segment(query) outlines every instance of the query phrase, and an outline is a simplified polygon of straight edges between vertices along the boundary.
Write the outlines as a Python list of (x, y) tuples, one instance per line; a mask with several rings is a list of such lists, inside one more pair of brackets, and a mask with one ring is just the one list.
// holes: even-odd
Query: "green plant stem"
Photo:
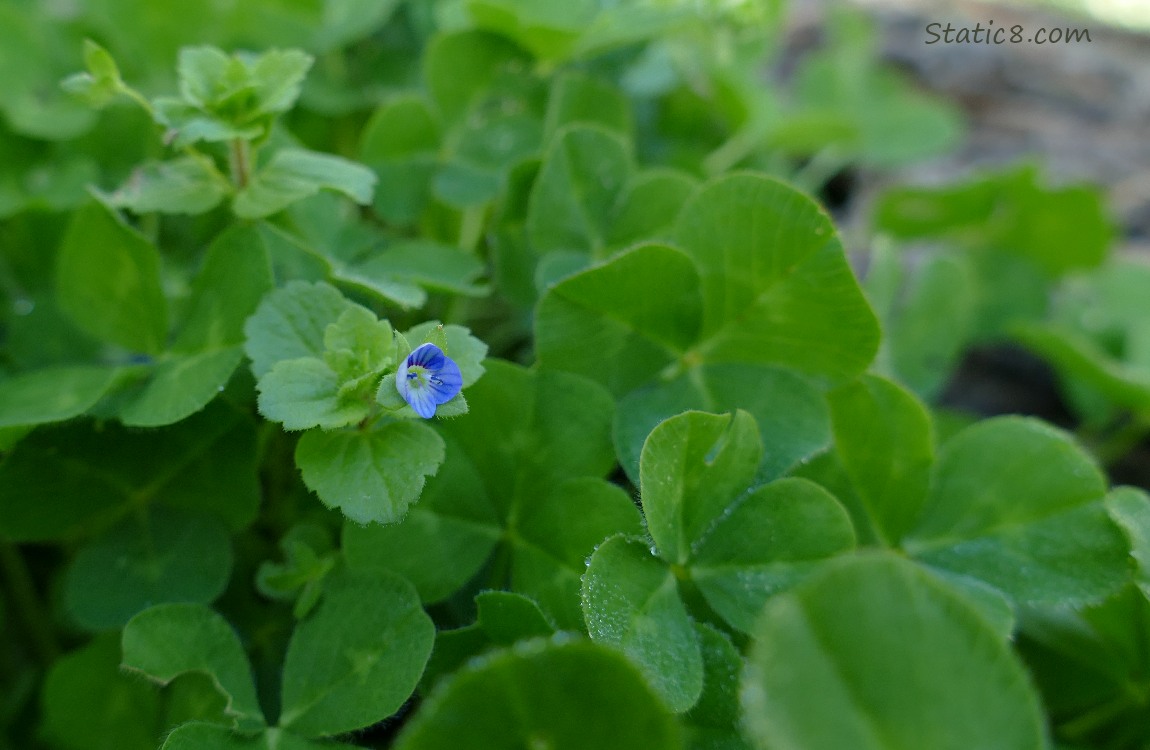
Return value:
[(155, 119), (155, 111), (150, 101), (135, 89), (125, 84), (121, 81), (118, 86), (118, 91), (132, 100), (146, 111), (151, 118)]
[(748, 125), (743, 127), (717, 148), (705, 157), (703, 161), (703, 167), (708, 176), (715, 176), (727, 171), (751, 154), (756, 147), (763, 141), (764, 135), (761, 127)]
[(59, 656), (61, 649), (55, 638), (53, 624), (38, 594), (25, 561), (16, 545), (9, 542), (0, 542), (0, 566), (9, 595), (13, 603), (12, 614), (18, 620), (39, 660), (46, 665), (51, 663)]
[(793, 174), (791, 180), (797, 187), (809, 193), (816, 193), (837, 173), (850, 164), (850, 159), (836, 146), (832, 144), (823, 148), (813, 155), (808, 162)]
[(233, 182), (239, 190), (247, 186), (250, 178), (250, 164), (251, 160), (250, 143), (244, 139), (232, 139), (230, 146), (229, 162), (231, 169)]
[(485, 224), (487, 209), (487, 204), (466, 208), (462, 213), (460, 224), (459, 241), (460, 248), (469, 252), (476, 252)]

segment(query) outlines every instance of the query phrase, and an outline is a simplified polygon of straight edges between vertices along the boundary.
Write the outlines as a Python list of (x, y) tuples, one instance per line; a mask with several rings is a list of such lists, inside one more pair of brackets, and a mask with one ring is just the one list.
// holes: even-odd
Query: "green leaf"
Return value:
[(242, 348), (238, 344), (220, 349), (212, 349), (197, 353), (168, 355), (155, 366), (148, 380), (133, 392), (125, 396), (127, 402), (120, 408), (119, 417), (126, 426), (155, 427), (175, 423), (202, 409), (222, 391), (243, 358)]
[(74, 74), (61, 82), (61, 86), (71, 93), (79, 95), (86, 100), (89, 105), (100, 109), (125, 89), (117, 64), (108, 51), (90, 39), (85, 39), (83, 45), (84, 59), (87, 72)]
[(755, 642), (743, 680), (743, 703), (749, 734), (759, 748), (800, 747), (809, 750), (852, 748), (863, 750), (990, 748), (1041, 750), (1047, 746), (1041, 706), (1024, 670), (1005, 642), (969, 607), (911, 563), (885, 554), (843, 559), (806, 584), (769, 602), (755, 630)]
[(1137, 565), (1135, 580), (1139, 587), (1150, 597), (1150, 496), (1143, 490), (1133, 487), (1116, 487), (1105, 498), (1106, 506), (1112, 518), (1121, 528), (1129, 540), (1131, 554)]
[(633, 128), (633, 117), (629, 102), (620, 89), (604, 81), (581, 72), (569, 71), (558, 74), (552, 84), (545, 119), (545, 138), (549, 143), (564, 126), (577, 123), (597, 125), (626, 137), (630, 136)]
[[(536, 372), (498, 360), (486, 360), (487, 374), (468, 391), (471, 412), (467, 419), (445, 423), (440, 429), (446, 439), (458, 442), (479, 472), (486, 492), (502, 511), (509, 511), (518, 502), (526, 502), (531, 492), (567, 478), (604, 477), (615, 464), (610, 442), (610, 428), (614, 402), (602, 388), (585, 379), (564, 373)], [(516, 488), (516, 493), (507, 493), (508, 486)], [(501, 440), (492, 440), (492, 435), (501, 435)]]
[(245, 322), (273, 286), (273, 277), (266, 246), (262, 237), (255, 229), (248, 227), (233, 227), (218, 235), (209, 247), (200, 270), (193, 284), (191, 299), (187, 304), (187, 312), (173, 344), (173, 350), (181, 352), (196, 352), (243, 343)]
[(734, 416), (720, 416), (691, 411), (667, 420), (654, 429), (644, 445), (640, 466), (642, 501), (648, 529), (661, 557), (670, 563), (683, 564), (687, 562), (694, 547), (735, 499), (745, 491), (753, 478), (762, 453), (762, 447), (753, 417), (739, 410)]
[(733, 627), (748, 633), (767, 599), (807, 576), (828, 558), (851, 551), (855, 545), (855, 534), (847, 513), (834, 497), (817, 485), (804, 479), (788, 478), (779, 480), (751, 492), (721, 514), (695, 546), (690, 564), (691, 577), (709, 605)]
[(507, 545), (511, 556), (511, 587), (532, 596), (561, 628), (572, 629), (582, 622), (579, 601), (580, 582), (588, 556), (605, 537), (615, 533), (638, 534), (641, 529), (640, 517), (629, 497), (619, 487), (595, 478), (587, 477), (558, 482), (552, 488), (537, 490), (533, 495), (517, 497), (517, 514), (508, 518), (505, 524), (514, 539)]
[(899, 380), (924, 399), (933, 399), (947, 383), (962, 351), (972, 335), (977, 302), (977, 284), (970, 260), (964, 256), (935, 254), (927, 256), (910, 274), (899, 293), (899, 301), (881, 315), (887, 335), (879, 355), (883, 372)]
[(157, 212), (175, 214), (201, 214), (212, 209), (231, 193), (231, 184), (206, 157), (186, 156), (164, 162), (150, 162), (137, 169), (129, 180), (108, 197), (110, 205), (120, 208), (126, 208), (138, 214)]
[(299, 50), (290, 49), (286, 50), (273, 49), (264, 52), (247, 63), (255, 100), (254, 113), (271, 113), (286, 112), (293, 108), (300, 94), (303, 81), (312, 65), (314, 58), (310, 55)]
[(395, 523), (403, 518), (409, 505), (419, 497), (426, 476), (435, 473), (444, 459), (443, 439), (426, 425), (410, 422), (390, 422), (369, 430), (352, 432), (311, 430), (300, 439), (296, 451), (296, 459), (305, 483), (328, 507), (340, 509), (347, 518), (357, 523)]
[(86, 629), (97, 630), (121, 627), (134, 615), (151, 605), (172, 602), (208, 603), (222, 593), (230, 576), (232, 565), (231, 543), (226, 529), (221, 522), (209, 516), (167, 510), (147, 514), (143, 519), (128, 519), (82, 547), (65, 574), (63, 593), (65, 606), (72, 619)]
[(541, 60), (557, 61), (568, 57), (587, 27), (594, 22), (599, 13), (599, 3), (588, 0), (577, 0), (557, 6), (540, 0), (534, 0), (515, 2), (511, 0), (468, 0), (467, 7), (470, 15), (481, 28), (489, 29), (514, 40)]
[(587, 557), (606, 536), (617, 533), (641, 533), (639, 514), (624, 491), (601, 480), (615, 464), (610, 444), (611, 398), (591, 381), (563, 373), (535, 372), (498, 360), (487, 360), (485, 376), (468, 390), (468, 418), (437, 423), (448, 449), (442, 473), (430, 480), (424, 497), (398, 526), (359, 529), (345, 523), (344, 550), (352, 567), (393, 570), (413, 579), (426, 602), (441, 600), (472, 577), (494, 551), (488, 586), (504, 584), (535, 599), (560, 628), (579, 628), (579, 581)]
[(247, 417), (219, 403), (171, 427), (158, 430), (127, 430), (113, 423), (97, 429), (87, 423), (40, 430), (25, 437), (0, 466), (0, 532), (13, 541), (38, 541), (73, 538), (92, 533), (94, 524), (113, 522), (117, 517), (150, 503), (219, 515), (233, 531), (246, 527), (255, 516), (260, 496), (256, 470), (256, 440), (254, 427)]
[(359, 156), (378, 176), (380, 189), (375, 191), (374, 210), (389, 223), (405, 225), (413, 223), (423, 211), (430, 192), (430, 182), (438, 161), (441, 133), (440, 123), (424, 96), (416, 94), (404, 94), (388, 100), (376, 110), (365, 126), (361, 138)]
[(249, 730), (262, 727), (265, 722), (256, 695), (249, 664), (238, 636), (225, 620), (206, 606), (199, 604), (162, 604), (139, 613), (125, 625), (122, 636), (123, 666), (164, 684), (187, 672), (205, 673), (212, 681), (217, 691), (227, 698), (226, 714), (234, 719), (238, 728)]
[(878, 203), (876, 209), (876, 227), (897, 237), (908, 239), (930, 237), (953, 239), (991, 253), (1007, 253), (1026, 258), (1035, 264), (1049, 277), (1062, 275), (1073, 269), (1096, 267), (1106, 256), (1113, 231), (1105, 212), (1101, 192), (1094, 186), (1071, 186), (1050, 189), (1042, 185), (1038, 170), (1029, 164), (995, 173), (982, 174), (967, 183), (939, 188), (906, 187), (889, 191)]
[(90, 365), (45, 368), (24, 373), (0, 382), (0, 428), (63, 421), (84, 413), (98, 402), (116, 382), (120, 373), (118, 368)]
[(430, 604), (444, 599), (466, 582), (486, 562), (502, 533), (500, 520), (486, 491), (477, 466), (471, 462), (456, 443), (448, 442), (442, 467), (427, 483), (418, 503), (413, 505), (400, 523), (387, 525), (371, 524), (365, 526), (348, 521), (344, 522), (341, 546), (349, 567), (354, 570), (387, 570), (400, 574), (414, 584), (424, 602)]
[(494, 750), (512, 743), (528, 747), (543, 742), (555, 750), (616, 747), (655, 750), (677, 750), (682, 747), (676, 723), (633, 665), (621, 653), (583, 640), (538, 640), (478, 661), (440, 684), (402, 731), (396, 745), (397, 750), (439, 750), (450, 747), (466, 747), (472, 750)]
[(468, 662), (481, 654), (502, 646), (510, 646), (520, 641), (554, 635), (555, 629), (535, 601), (526, 596), (512, 592), (487, 590), (476, 595), (475, 602), (478, 613), (474, 624), (452, 630), (442, 630), (438, 632), (432, 655), (421, 681), (421, 691), (427, 693), (442, 678), (457, 671)]
[(181, 99), (166, 97), (158, 97), (152, 100), (153, 116), (157, 122), (165, 127), (165, 140), (178, 149), (184, 149), (199, 142), (216, 143), (242, 141), (252, 141), (264, 135), (267, 129), (261, 124), (238, 125)]
[(1044, 706), (1055, 723), (1057, 734), (1096, 746), (1115, 733), (1141, 738), (1146, 737), (1146, 726), (1139, 705), (1126, 697), (1144, 683), (1148, 658), (1140, 643), (1150, 621), (1150, 607), (1140, 588), (1128, 585), (1117, 594), (1098, 604), (1083, 608), (1056, 605), (1023, 609), (1020, 613), (1021, 626), (1017, 646), (1027, 663), (1042, 694)]
[(1016, 622), (1014, 602), (1000, 590), (976, 578), (935, 568), (922, 567), (922, 570), (938, 578), (948, 586), (951, 592), (979, 614), (986, 623), (1005, 641), (1014, 637)]
[[(267, 728), (258, 734), (238, 734), (218, 725), (200, 722), (191, 722), (177, 727), (166, 738), (161, 750), (324, 750), (333, 747), (332, 743), (310, 740), (278, 728)], [(334, 747), (351, 748), (354, 746), (341, 743)]]
[(453, 208), (464, 210), (483, 206), (494, 199), (501, 191), (503, 185), (499, 175), (489, 169), (462, 162), (450, 162), (440, 167), (435, 173), (431, 183), (431, 190), (434, 196)]
[(661, 240), (670, 241), (676, 218), (683, 205), (698, 186), (698, 181), (686, 174), (675, 170), (655, 168), (639, 172), (628, 181), (614, 207), (608, 229), (607, 240), (610, 247), (621, 247), (642, 241)]
[(284, 148), (276, 152), (268, 163), (253, 176), (250, 183), (236, 194), (233, 207), (237, 217), (250, 219), (265, 217), (276, 213), (294, 203), (317, 193), (322, 189), (332, 190), (343, 194), (362, 205), (370, 205), (377, 177), (372, 171), (359, 164), (334, 155), (293, 148)]
[(750, 746), (742, 736), (740, 729), (739, 679), (743, 666), (742, 654), (723, 632), (709, 625), (695, 623), (696, 635), (703, 658), (704, 673), (703, 690), (698, 702), (684, 717), (684, 724), (690, 730), (688, 746), (700, 750), (749, 750)]
[(120, 651), (116, 636), (108, 633), (54, 661), (44, 680), (41, 697), (43, 711), (40, 732), (56, 747), (66, 750), (153, 750), (162, 732), (159, 696), (151, 687), (122, 673), (119, 668)]
[(1010, 330), (1011, 337), (1049, 362), (1071, 383), (1076, 381), (1095, 389), (1116, 405), (1142, 411), (1150, 411), (1150, 372), (1145, 368), (1133, 367), (1112, 357), (1099, 343), (1082, 333), (1056, 323), (1024, 323), (1013, 325)]
[(684, 411), (693, 409), (711, 412), (731, 412), (742, 408), (755, 418), (764, 450), (754, 482), (759, 483), (777, 478), (796, 465), (825, 450), (831, 442), (830, 418), (824, 394), (809, 381), (793, 372), (776, 367), (745, 365), (736, 368), (720, 365), (703, 365), (668, 382), (658, 382), (631, 392), (619, 401), (614, 426), (614, 438), (620, 461), (629, 478), (638, 484), (641, 449), (648, 435), (659, 423)]
[(1095, 463), (1065, 434), (1037, 420), (1007, 417), (983, 421), (955, 435), (940, 451), (922, 516), (902, 545), (910, 554), (930, 565), (983, 580), (1023, 603), (1085, 603), (1099, 600), (1118, 589), (1127, 579), (1128, 546), (1109, 517), (1102, 501), (1106, 491), (1104, 478)]
[(504, 646), (509, 646), (518, 641), (534, 637), (548, 636), (554, 633), (554, 628), (536, 603), (528, 597), (516, 593), (504, 591), (485, 591), (479, 593), (475, 599), (477, 607), (477, 624), (492, 642)]
[(322, 6), (322, 26), (313, 45), (321, 51), (333, 51), (365, 38), (385, 25), (399, 5), (398, 0), (353, 0), (352, 2), (326, 3)]
[(463, 119), (500, 73), (512, 67), (523, 67), (528, 61), (527, 56), (511, 42), (499, 36), (475, 30), (466, 30), (437, 36), (428, 43), (423, 56), (423, 80), (432, 100), (446, 123), (453, 123)]
[(882, 544), (895, 544), (915, 524), (926, 500), (931, 468), (934, 461), (933, 429), (928, 411), (914, 396), (891, 381), (872, 375), (865, 375), (858, 380), (840, 387), (828, 394), (838, 454), (854, 488), (853, 496), (861, 502), (850, 508), (859, 528), (866, 529)]
[(243, 85), (243, 67), (237, 58), (229, 56), (220, 49), (206, 45), (195, 47), (186, 47), (180, 50), (177, 66), (181, 96), (189, 103), (200, 106), (212, 104)]
[(413, 587), (398, 576), (377, 572), (370, 576), (333, 575), (325, 585), (324, 595), (316, 611), (298, 625), (289, 644), (284, 665), (281, 726), (310, 738), (324, 737), (366, 727), (394, 714), (414, 691), (432, 648), (436, 628), (425, 612)]
[(675, 577), (667, 565), (654, 556), (642, 542), (616, 535), (601, 544), (592, 556), (583, 579), (582, 592), (583, 607), (589, 633), (592, 639), (618, 648), (635, 662), (649, 682), (673, 711), (682, 713), (694, 705), (703, 690), (703, 659), (693, 624), (678, 594)]
[(488, 288), (475, 282), (486, 271), (482, 261), (474, 255), (454, 247), (430, 242), (413, 240), (397, 243), (361, 263), (354, 264), (351, 269), (356, 275), (402, 283), (414, 284), (427, 289), (471, 296), (482, 296), (488, 293)]
[(617, 197), (630, 176), (632, 159), (627, 142), (614, 132), (597, 126), (575, 124), (557, 133), (548, 149), (530, 195), (526, 224), (527, 237), (535, 252), (572, 251), (598, 255), (605, 246), (611, 212)]
[(300, 523), (293, 526), (280, 540), (279, 546), (284, 556), (284, 563), (266, 560), (259, 565), (256, 577), (256, 587), (264, 596), (281, 601), (294, 601), (293, 616), (297, 619), (304, 617), (317, 603), (321, 594), (324, 579), (337, 563), (337, 553), (333, 552), (333, 543), (326, 528), (307, 523)]
[(276, 362), (307, 357), (322, 359), (324, 351), (324, 337), (327, 326), (352, 305), (334, 287), (322, 282), (312, 283), (293, 281), (266, 296), (244, 326), (246, 355), (251, 359), (253, 374), (260, 378), (269, 371)]
[(342, 382), (378, 371), (393, 361), (395, 348), (392, 329), (388, 321), (379, 321), (371, 311), (359, 306), (352, 306), (344, 310), (336, 321), (326, 326), (324, 338), (324, 360), (337, 374)]
[(273, 284), (267, 249), (260, 234), (253, 229), (238, 227), (223, 232), (209, 247), (203, 265), (195, 280), (183, 323), (179, 328), (169, 353), (158, 363), (150, 377), (120, 410), (120, 418), (126, 425), (157, 426), (176, 422), (201, 409), (223, 390), (242, 358), (243, 325)]
[(139, 234), (125, 225), (108, 209), (97, 203), (89, 203), (74, 215), (59, 251), (57, 259), (56, 293), (61, 308), (77, 326), (96, 337), (135, 351), (156, 354), (162, 349), (168, 334), (167, 306), (160, 280), (160, 259), (157, 249)]
[(810, 199), (780, 182), (752, 174), (738, 174), (711, 181), (687, 201), (677, 221), (676, 240), (698, 266), (703, 306), (700, 353), (707, 362), (778, 364), (834, 381), (860, 373), (874, 358), (879, 338), (878, 324), (855, 279), (830, 220)]
[(700, 323), (699, 279), (694, 267), (685, 254), (664, 245), (642, 245), (564, 280), (548, 290), (540, 302), (536, 316), (536, 353), (542, 367), (572, 371), (598, 381), (619, 395), (645, 383), (682, 355), (696, 338)]

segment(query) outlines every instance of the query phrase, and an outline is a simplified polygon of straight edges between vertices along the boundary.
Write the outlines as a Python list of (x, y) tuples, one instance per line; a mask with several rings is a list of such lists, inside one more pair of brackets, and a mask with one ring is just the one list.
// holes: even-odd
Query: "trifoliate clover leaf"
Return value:
[(62, 88), (70, 93), (79, 97), (92, 106), (98, 108), (103, 107), (125, 90), (118, 67), (111, 55), (102, 47), (91, 40), (85, 40), (83, 47), (86, 71), (70, 75), (61, 82)]
[(299, 50), (271, 50), (258, 56), (247, 53), (228, 55), (215, 47), (200, 46), (181, 49), (178, 65), (180, 98), (159, 98), (153, 101), (156, 121), (168, 127), (177, 148), (200, 141), (251, 140), (266, 134), (274, 115), (289, 110), (298, 98), (303, 80), (313, 61), (311, 56)]

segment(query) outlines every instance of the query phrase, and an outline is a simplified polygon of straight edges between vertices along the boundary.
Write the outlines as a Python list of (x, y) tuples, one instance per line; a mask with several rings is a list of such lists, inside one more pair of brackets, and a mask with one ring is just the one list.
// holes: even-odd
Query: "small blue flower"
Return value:
[(396, 375), (396, 387), (401, 396), (422, 418), (431, 418), (435, 413), (437, 406), (451, 400), (460, 392), (462, 385), (462, 375), (456, 363), (445, 355), (443, 351), (433, 344), (425, 343), (412, 351), (400, 366)]

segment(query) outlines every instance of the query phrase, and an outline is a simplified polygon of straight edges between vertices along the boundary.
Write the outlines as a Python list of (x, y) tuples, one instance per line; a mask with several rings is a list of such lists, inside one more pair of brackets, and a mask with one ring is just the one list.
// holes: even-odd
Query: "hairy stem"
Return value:
[(242, 189), (247, 186), (250, 178), (250, 163), (251, 159), (250, 146), (248, 141), (238, 138), (231, 141), (230, 146), (229, 162), (232, 174), (232, 180), (238, 189)]

